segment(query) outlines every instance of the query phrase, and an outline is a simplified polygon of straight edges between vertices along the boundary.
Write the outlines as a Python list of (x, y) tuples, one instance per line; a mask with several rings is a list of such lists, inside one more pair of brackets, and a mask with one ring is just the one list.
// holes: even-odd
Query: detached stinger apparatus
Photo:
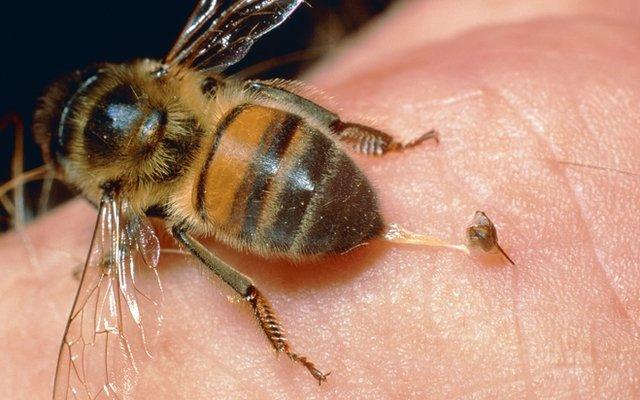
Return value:
[(456, 244), (450, 243), (439, 237), (423, 234), (411, 232), (395, 224), (390, 224), (383, 237), (388, 242), (421, 246), (449, 248), (460, 251), (470, 256), (473, 249), (477, 249), (487, 253), (500, 254), (515, 267), (515, 263), (502, 248), (498, 242), (498, 237), (496, 228), (493, 223), (483, 211), (476, 211), (471, 224), (466, 229), (466, 244)]

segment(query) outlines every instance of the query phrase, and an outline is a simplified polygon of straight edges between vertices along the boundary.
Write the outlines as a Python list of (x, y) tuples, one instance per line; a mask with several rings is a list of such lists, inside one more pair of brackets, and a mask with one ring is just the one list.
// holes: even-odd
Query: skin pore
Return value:
[[(306, 80), (329, 94), (345, 120), (370, 122), (406, 141), (433, 127), (440, 131), (440, 143), (378, 158), (352, 155), (378, 190), (385, 219), (414, 231), (436, 234), (459, 243), (475, 210), (485, 210), (497, 227), (501, 245), (516, 263), (468, 257), (456, 251), (373, 243), (342, 256), (301, 265), (258, 259), (209, 243), (213, 250), (251, 277), (272, 302), (288, 332), (293, 347), (332, 374), (321, 388), (303, 369), (283, 357), (277, 360), (245, 303), (228, 300), (232, 292), (178, 255), (165, 254), (159, 266), (166, 300), (159, 355), (140, 377), (136, 399), (296, 399), (637, 398), (640, 394), (640, 247), (637, 242), (640, 219), (640, 178), (555, 162), (568, 161), (640, 172), (640, 51), (639, 8), (634, 2), (560, 1), (474, 1), (407, 1), (317, 67)], [(85, 259), (97, 213), (84, 200), (73, 200), (26, 228), (24, 235), (9, 233), (0, 238), (0, 397), (14, 399), (49, 398), (59, 344), (78, 283), (72, 273)], [(26, 236), (36, 252), (30, 255), (22, 239)]]

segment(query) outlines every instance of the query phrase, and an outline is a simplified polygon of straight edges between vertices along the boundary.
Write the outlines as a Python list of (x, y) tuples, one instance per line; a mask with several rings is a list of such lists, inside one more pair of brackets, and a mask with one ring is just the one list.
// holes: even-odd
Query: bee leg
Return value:
[(324, 374), (306, 357), (293, 352), (288, 342), (283, 328), (271, 304), (254, 285), (252, 280), (218, 258), (183, 229), (174, 227), (173, 232), (174, 237), (215, 274), (238, 293), (245, 300), (250, 304), (261, 328), (276, 351), (285, 354), (293, 361), (299, 363), (306, 368), (313, 377), (321, 384), (330, 373)]
[[(9, 126), (13, 126), (15, 145), (15, 150), (11, 162), (11, 175), (12, 180), (23, 174), (24, 162), (24, 123), (21, 117), (16, 112), (9, 112), (0, 117), (0, 131), (7, 129)], [(13, 195), (13, 211), (10, 212), (12, 225), (20, 229), (24, 226), (26, 217), (25, 205), (24, 184), (14, 186)]]
[(305, 367), (309, 372), (320, 384), (326, 380), (326, 378), (330, 373), (323, 373), (317, 368), (313, 362), (306, 357), (298, 354), (292, 351), (289, 345), (283, 328), (273, 308), (268, 300), (252, 285), (249, 294), (244, 297), (251, 305), (255, 315), (261, 327), (272, 345), (277, 352), (286, 354), (292, 361), (299, 363)]
[(319, 126), (328, 127), (329, 133), (336, 136), (342, 141), (352, 144), (357, 151), (365, 154), (379, 156), (392, 151), (401, 151), (415, 146), (427, 140), (432, 139), (438, 141), (438, 132), (432, 130), (409, 142), (405, 143), (396, 142), (391, 135), (374, 128), (359, 124), (341, 121), (338, 115), (319, 105), (281, 86), (283, 82), (249, 81), (244, 88), (250, 92), (260, 97), (272, 100), (278, 103), (290, 105), (292, 109), (296, 110), (301, 114), (311, 119)]
[(358, 152), (369, 155), (381, 156), (389, 152), (399, 152), (418, 145), (427, 140), (434, 139), (437, 143), (439, 140), (437, 131), (431, 130), (415, 139), (405, 143), (395, 141), (391, 135), (371, 127), (355, 123), (342, 122), (340, 119), (331, 124), (332, 131), (338, 136), (340, 140), (351, 144)]

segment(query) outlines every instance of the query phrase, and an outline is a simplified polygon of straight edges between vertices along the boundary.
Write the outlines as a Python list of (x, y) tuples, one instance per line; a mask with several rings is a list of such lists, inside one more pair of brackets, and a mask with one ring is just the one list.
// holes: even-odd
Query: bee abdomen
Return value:
[(379, 209), (376, 195), (367, 179), (346, 154), (339, 150), (334, 153), (332, 160), (328, 161), (323, 178), (318, 184), (317, 190), (302, 222), (291, 250), (297, 253), (306, 254), (341, 253), (348, 251), (368, 240), (379, 236), (384, 228), (384, 224)]
[(254, 105), (245, 105), (232, 110), (222, 121), (197, 185), (196, 204), (202, 220), (213, 225), (240, 246), (252, 248), (261, 253), (296, 256), (344, 252), (380, 234), (383, 226), (375, 194), (364, 175), (330, 138), (308, 125), (298, 116), (278, 110)]

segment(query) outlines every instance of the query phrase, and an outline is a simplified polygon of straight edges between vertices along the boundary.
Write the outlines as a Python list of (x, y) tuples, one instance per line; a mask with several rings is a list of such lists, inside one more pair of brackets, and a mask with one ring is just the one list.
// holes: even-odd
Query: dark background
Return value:
[[(42, 165), (40, 154), (31, 137), (29, 126), (35, 103), (45, 87), (57, 77), (84, 66), (103, 61), (117, 62), (146, 57), (160, 59), (168, 51), (182, 28), (196, 1), (177, 0), (160, 2), (152, 0), (72, 1), (32, 1), (7, 1), (0, 10), (0, 35), (2, 46), (2, 60), (0, 64), (0, 116), (15, 110), (25, 121), (25, 170)], [(279, 56), (306, 49), (326, 49), (385, 9), (392, 0), (309, 0), (285, 24), (270, 33), (255, 45), (248, 57), (235, 67), (236, 70)], [(0, 131), (0, 183), (10, 179), (10, 161), (14, 151), (13, 128)], [(260, 76), (292, 78), (304, 68), (305, 61), (284, 65)], [(27, 199), (32, 204), (38, 196), (38, 184), (29, 184)], [(0, 230), (9, 224), (5, 213), (0, 213)], [(58, 190), (59, 199), (66, 195)]]

